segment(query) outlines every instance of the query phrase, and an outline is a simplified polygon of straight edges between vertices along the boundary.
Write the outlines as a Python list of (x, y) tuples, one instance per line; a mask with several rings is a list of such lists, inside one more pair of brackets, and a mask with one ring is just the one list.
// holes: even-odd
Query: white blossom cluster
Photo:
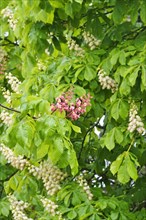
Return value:
[(129, 15), (125, 15), (125, 16), (124, 20), (128, 22), (131, 22), (131, 16)]
[(62, 219), (62, 215), (58, 210), (57, 212), (58, 207), (59, 206), (52, 201), (46, 198), (42, 197), (41, 201), (43, 205), (43, 206), (47, 212), (51, 214), (53, 216), (58, 216), (58, 220), (61, 220)]
[(93, 50), (100, 45), (101, 41), (101, 40), (96, 39), (93, 35), (88, 32), (84, 32), (83, 35), (85, 42), (89, 47), (92, 51)]
[(48, 56), (50, 56), (50, 52), (48, 48), (47, 49), (46, 47), (45, 52)]
[(71, 50), (75, 51), (77, 56), (84, 56), (84, 50), (74, 41), (76, 40), (71, 39), (67, 41), (67, 43), (69, 50)]
[(0, 153), (1, 151), (3, 155), (4, 155), (8, 162), (9, 163), (14, 167), (18, 169), (22, 170), (26, 167), (25, 166), (29, 164), (29, 163), (25, 158), (24, 160), (23, 156), (19, 155), (20, 156), (15, 156), (14, 152), (9, 148), (7, 147), (3, 144), (1, 144), (0, 147)]
[(110, 77), (106, 75), (106, 73), (102, 68), (100, 71), (99, 69), (98, 76), (99, 82), (102, 88), (103, 89), (107, 89), (112, 91), (113, 94), (117, 89), (117, 83), (114, 81), (116, 80), (114, 80)]
[(28, 168), (29, 172), (31, 173), (39, 179), (42, 179), (45, 189), (46, 188), (48, 195), (54, 195), (60, 188), (60, 181), (62, 181), (65, 177), (67, 175), (60, 171), (60, 169), (55, 166), (48, 161), (44, 161), (40, 163), (39, 167), (33, 166), (35, 165), (30, 165)]
[(8, 18), (8, 22), (10, 26), (12, 29), (13, 30), (15, 30), (16, 26), (18, 22), (18, 20), (14, 18), (14, 14), (12, 10), (13, 9), (11, 9), (7, 7), (1, 11), (2, 14), (4, 18), (7, 17)]
[(10, 105), (11, 101), (11, 92), (8, 90), (7, 90), (4, 88), (2, 93), (8, 104), (9, 103)]
[(133, 132), (136, 130), (139, 134), (141, 134), (145, 133), (144, 122), (143, 124), (142, 120), (138, 114), (138, 110), (137, 106), (133, 103), (130, 109), (129, 116), (129, 118), (128, 131), (132, 133)]
[(37, 64), (38, 70), (43, 71), (47, 70), (46, 69), (46, 67), (42, 61), (38, 60), (37, 59)]
[(10, 126), (11, 125), (13, 121), (12, 116), (12, 114), (9, 114), (7, 111), (3, 110), (0, 115), (0, 118), (5, 125)]
[(29, 206), (29, 204), (21, 200), (18, 201), (14, 195), (10, 195), (9, 194), (8, 199), (10, 203), (10, 209), (11, 209), (14, 220), (33, 220), (32, 218), (28, 218), (26, 214), (25, 213), (25, 208), (26, 210)]
[(52, 44), (53, 34), (53, 32), (49, 32), (48, 35), (47, 42), (50, 44)]
[(86, 178), (85, 180), (81, 174), (80, 177), (79, 175), (76, 179), (79, 184), (83, 189), (85, 193), (86, 193), (89, 200), (92, 200), (93, 196), (93, 195), (90, 190), (90, 188), (86, 180)]
[(17, 79), (18, 78), (14, 76), (10, 73), (6, 73), (5, 76), (6, 74), (6, 79), (7, 79), (9, 84), (10, 84), (11, 87), (14, 92), (19, 93), (19, 85), (22, 83)]

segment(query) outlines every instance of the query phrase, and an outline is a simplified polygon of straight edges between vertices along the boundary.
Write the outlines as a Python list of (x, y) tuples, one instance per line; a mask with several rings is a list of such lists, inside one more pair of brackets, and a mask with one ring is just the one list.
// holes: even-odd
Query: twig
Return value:
[(17, 42), (13, 42), (7, 38), (5, 37), (4, 39), (0, 37), (0, 40), (2, 40), (6, 41), (10, 44), (12, 44), (16, 46), (20, 46), (19, 45)]
[(5, 106), (2, 104), (0, 104), (1, 107), (7, 109), (7, 110), (19, 113), (21, 113), (21, 112), (17, 110), (10, 107)]
[(128, 153), (131, 148), (134, 142), (135, 139), (134, 136), (131, 142), (127, 151)]
[(99, 121), (97, 121), (92, 125), (90, 127), (86, 132), (86, 133), (83, 139), (81, 148), (78, 156), (78, 161), (80, 159), (82, 151), (83, 151), (84, 145), (85, 140), (87, 135), (89, 134), (87, 133), (90, 133), (94, 127), (97, 127), (101, 129), (105, 129), (105, 126), (103, 126), (99, 125), (99, 123), (100, 119), (97, 120)]
[[(17, 38), (15, 42), (13, 42), (7, 38), (8, 37), (2, 38), (0, 36), (0, 41), (5, 41), (9, 43), (7, 44), (11, 44), (15, 46), (20, 46), (18, 42), (17, 44)], [(25, 48), (25, 46), (23, 44), (21, 47)], [(1, 46), (6, 46), (2, 44)]]
[(135, 39), (139, 34), (139, 33), (144, 31), (145, 29), (146, 31), (146, 27), (144, 26), (145, 27), (136, 28), (138, 29), (133, 29), (131, 32), (127, 33), (121, 37), (123, 38), (123, 39), (129, 36), (134, 35), (130, 38), (126, 38), (129, 39)]
[[(21, 112), (13, 108), (5, 106), (2, 104), (0, 104), (1, 107), (6, 109), (10, 111), (16, 112), (17, 113), (21, 113)], [(29, 115), (31, 114), (26, 114), (30, 117), (31, 117), (36, 120), (37, 119), (39, 119), (37, 117), (33, 116)]]

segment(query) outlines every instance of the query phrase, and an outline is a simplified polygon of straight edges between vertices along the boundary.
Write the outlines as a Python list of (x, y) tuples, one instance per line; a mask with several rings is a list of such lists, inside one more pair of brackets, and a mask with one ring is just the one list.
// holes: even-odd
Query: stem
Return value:
[(105, 126), (103, 126), (99, 125), (100, 118), (99, 120), (98, 118), (98, 121), (94, 123), (94, 124), (90, 126), (91, 127), (87, 129), (89, 130), (87, 130), (82, 142), (81, 148), (78, 156), (78, 161), (80, 158), (84, 147), (84, 143), (86, 138), (89, 132), (90, 133), (94, 127), (97, 127), (101, 129), (105, 129)]
[(21, 112), (15, 109), (5, 106), (1, 104), (0, 105), (1, 107), (6, 109), (10, 111), (16, 112), (17, 113), (21, 113)]
[(131, 148), (133, 144), (135, 139), (133, 138), (127, 151), (128, 153)]
[[(7, 38), (8, 37), (2, 38), (0, 36), (0, 41), (3, 40), (7, 42), (9, 43), (7, 44), (11, 44), (15, 46), (19, 46), (20, 45), (16, 42), (13, 42)], [(3, 46), (2, 44), (1, 46)]]
[[(6, 109), (10, 111), (16, 112), (17, 113), (21, 113), (21, 112), (17, 110), (10, 107), (5, 106), (2, 104), (0, 104), (1, 107)], [(34, 116), (30, 116), (30, 114), (26, 114), (30, 117), (31, 117), (36, 120), (37, 118), (38, 120), (38, 118)]]

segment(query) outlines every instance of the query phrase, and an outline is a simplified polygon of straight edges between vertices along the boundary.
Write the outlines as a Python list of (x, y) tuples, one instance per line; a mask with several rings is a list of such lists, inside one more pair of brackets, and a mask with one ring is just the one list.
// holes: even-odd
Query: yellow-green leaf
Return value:
[(117, 172), (118, 172), (119, 168), (122, 163), (125, 153), (125, 152), (121, 154), (120, 154), (114, 162), (113, 161), (110, 167), (110, 170), (114, 176)]
[(130, 177), (134, 180), (136, 180), (138, 177), (137, 170), (135, 164), (131, 161), (130, 157), (127, 157), (126, 161), (127, 165), (127, 171)]
[(117, 175), (119, 182), (124, 183), (122, 184), (127, 184), (125, 183), (129, 182), (130, 178), (129, 174), (127, 170), (127, 164), (125, 160), (124, 160), (118, 171), (118, 175)]

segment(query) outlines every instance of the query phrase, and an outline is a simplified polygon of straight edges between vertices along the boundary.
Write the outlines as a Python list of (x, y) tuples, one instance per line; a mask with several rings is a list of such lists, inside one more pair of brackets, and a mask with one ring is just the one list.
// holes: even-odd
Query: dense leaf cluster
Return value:
[[(0, 6), (1, 14), (0, 23), (1, 27), (0, 38), (0, 85), (2, 89), (0, 98), (1, 115), (0, 178), (0, 219), (16, 219), (16, 218), (40, 220), (56, 219), (123, 220), (146, 219), (146, 175), (146, 86), (146, 0), (73, 0), (2, 0)], [(76, 104), (76, 109), (81, 107), (87, 102), (83, 97), (89, 98), (88, 93), (92, 97), (90, 105), (85, 106), (86, 110), (75, 120), (71, 117), (67, 117), (67, 113), (63, 106), (60, 112), (58, 107), (52, 112), (52, 105), (63, 95), (63, 103), (65, 103), (65, 95), (71, 88), (73, 92), (71, 102), (75, 103), (81, 99), (81, 106)], [(9, 202), (11, 197), (18, 204), (30, 204), (17, 213)], [(45, 184), (55, 182), (60, 184), (58, 189), (49, 194)], [(22, 161), (27, 161), (20, 170), (19, 166)], [(67, 107), (71, 108), (71, 104), (67, 102)], [(64, 176), (60, 182), (60, 175)], [(38, 173), (43, 178), (38, 178)], [(136, 114), (132, 113), (136, 108)], [(134, 123), (135, 129), (131, 128)]]

